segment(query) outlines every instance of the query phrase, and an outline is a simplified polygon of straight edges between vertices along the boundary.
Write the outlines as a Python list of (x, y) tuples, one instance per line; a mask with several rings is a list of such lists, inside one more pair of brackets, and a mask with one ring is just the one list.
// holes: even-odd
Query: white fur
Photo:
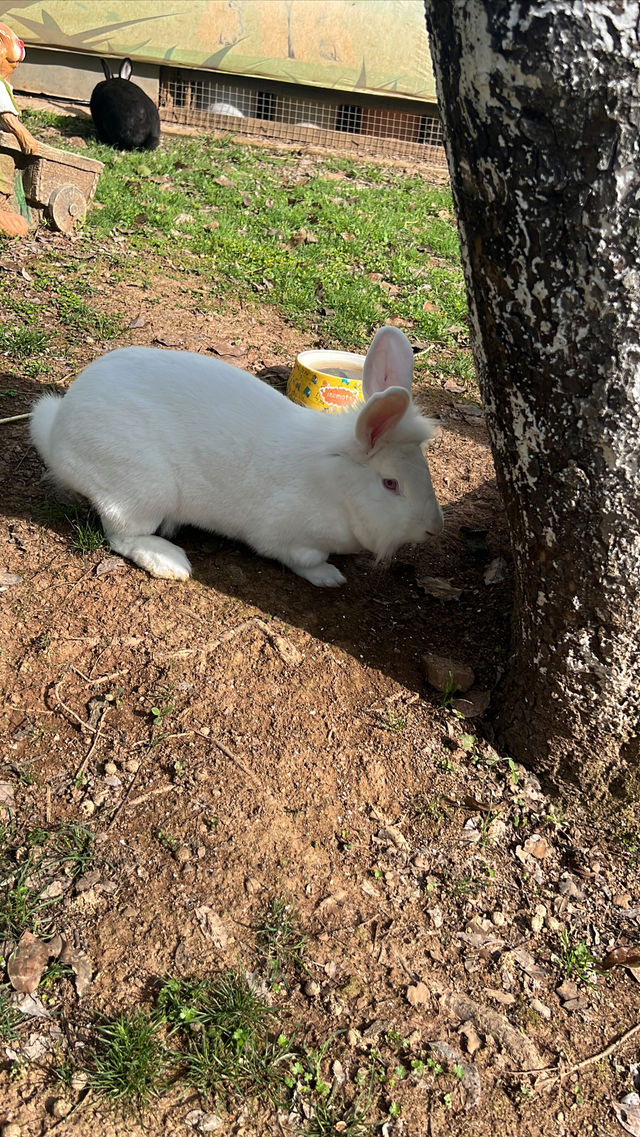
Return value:
[[(168, 540), (182, 524), (191, 524), (245, 541), (262, 555), (275, 558), (315, 585), (335, 586), (345, 579), (326, 557), (369, 549), (379, 560), (390, 556), (402, 543), (422, 541), (442, 528), (442, 513), (434, 495), (422, 446), (432, 433), (432, 423), (418, 415), (410, 401), (413, 355), (407, 339), (397, 328), (380, 328), (368, 352), (363, 384), (367, 401), (363, 408), (332, 415), (301, 407), (248, 373), (206, 355), (133, 347), (113, 351), (90, 364), (62, 398), (46, 394), (34, 405), (30, 437), (58, 485), (87, 497), (99, 514), (111, 548), (160, 578), (187, 579), (192, 569), (182, 549)], [(384, 487), (383, 479), (397, 479), (400, 493)]]

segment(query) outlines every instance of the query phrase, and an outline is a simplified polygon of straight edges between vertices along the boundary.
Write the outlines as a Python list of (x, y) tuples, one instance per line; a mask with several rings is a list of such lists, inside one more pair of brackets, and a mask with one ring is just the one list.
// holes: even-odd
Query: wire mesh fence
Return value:
[(261, 87), (259, 83), (223, 81), (206, 74), (162, 68), (160, 80), (160, 115), (165, 122), (206, 128), (254, 137), (324, 147), (353, 154), (404, 157), (436, 167), (447, 168), (441, 123), (435, 105), (421, 106), (407, 110), (367, 100), (340, 100), (339, 96), (321, 97), (317, 92), (307, 95), (297, 89)]

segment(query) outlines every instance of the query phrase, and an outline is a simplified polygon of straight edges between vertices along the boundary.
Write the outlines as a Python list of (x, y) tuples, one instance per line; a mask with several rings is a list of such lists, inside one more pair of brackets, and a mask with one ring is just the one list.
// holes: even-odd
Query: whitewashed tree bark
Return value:
[(640, 4), (624, 0), (424, 0), (459, 227), (469, 303), (472, 342), (497, 473), (511, 531), (516, 583), (511, 662), (497, 701), (497, 733), (515, 757), (557, 779), (577, 780), (595, 790), (607, 785), (627, 795), (639, 787), (640, 618)]

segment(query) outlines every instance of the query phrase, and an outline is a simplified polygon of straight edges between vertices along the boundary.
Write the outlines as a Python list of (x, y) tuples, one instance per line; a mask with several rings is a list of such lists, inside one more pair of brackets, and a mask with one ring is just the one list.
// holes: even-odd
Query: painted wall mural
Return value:
[(422, 0), (171, 0), (0, 0), (0, 16), (28, 45), (74, 50), (86, 54), (123, 56), (153, 64), (206, 69), (334, 89), (387, 94), (436, 101)]

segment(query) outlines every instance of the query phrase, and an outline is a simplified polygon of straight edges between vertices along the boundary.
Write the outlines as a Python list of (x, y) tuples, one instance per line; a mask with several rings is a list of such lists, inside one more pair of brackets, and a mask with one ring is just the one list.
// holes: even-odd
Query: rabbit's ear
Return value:
[(371, 453), (381, 441), (402, 419), (410, 404), (410, 395), (404, 388), (395, 386), (383, 392), (374, 393), (368, 400), (358, 415), (355, 430), (356, 440), (365, 447), (367, 454)]
[(132, 63), (129, 58), (125, 58), (122, 62), (119, 69), (119, 77), (126, 80), (130, 79), (132, 72)]
[(107, 80), (109, 80), (113, 78), (109, 63), (105, 60), (101, 60), (103, 71)]
[(367, 353), (363, 369), (363, 392), (367, 400), (375, 393), (383, 391), (390, 387), (402, 387), (410, 392), (413, 374), (413, 350), (407, 337), (397, 328), (389, 324), (378, 330)]

